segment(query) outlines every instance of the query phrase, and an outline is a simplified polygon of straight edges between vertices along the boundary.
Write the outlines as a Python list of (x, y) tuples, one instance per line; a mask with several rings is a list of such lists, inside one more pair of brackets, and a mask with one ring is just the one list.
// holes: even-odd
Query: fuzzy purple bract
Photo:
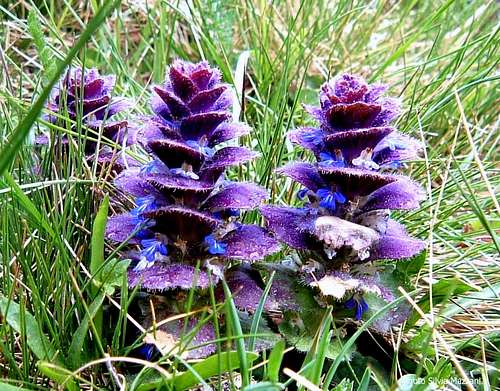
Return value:
[[(52, 91), (46, 106), (48, 113), (43, 118), (54, 124), (63, 122), (66, 117), (75, 122), (81, 121), (81, 125), (97, 132), (102, 132), (102, 136), (117, 143), (122, 143), (125, 136), (128, 123), (128, 120), (115, 120), (113, 117), (131, 107), (131, 103), (127, 98), (113, 96), (116, 79), (115, 75), (101, 75), (97, 69), (84, 69), (77, 67), (67, 71)], [(96, 141), (86, 140), (84, 146), (86, 155), (90, 155), (94, 153), (97, 145)], [(43, 135), (36, 137), (36, 144), (41, 145), (47, 145), (50, 137)], [(62, 142), (67, 144), (67, 137), (63, 135)], [(98, 136), (89, 132), (89, 136), (93, 138)], [(76, 125), (71, 124), (72, 129), (76, 129)]]
[[(133, 261), (128, 277), (130, 286), (157, 292), (168, 291), (177, 292), (195, 287), (204, 290), (219, 281), (231, 259), (251, 263), (279, 250), (279, 242), (264, 229), (256, 225), (241, 224), (238, 220), (241, 211), (257, 209), (267, 197), (267, 190), (248, 182), (233, 182), (225, 179), (226, 168), (237, 166), (256, 158), (257, 154), (247, 148), (235, 146), (232, 140), (249, 133), (250, 129), (247, 125), (233, 121), (231, 111), (233, 100), (231, 88), (222, 82), (220, 72), (205, 62), (194, 64), (178, 60), (170, 67), (164, 84), (153, 87), (152, 108), (154, 115), (144, 121), (136, 136), (137, 140), (153, 159), (148, 164), (123, 171), (115, 180), (117, 188), (134, 198), (135, 208), (111, 218), (107, 226), (107, 238), (115, 242), (127, 242), (132, 248), (126, 256)], [(206, 355), (206, 348), (201, 355), (192, 350), (190, 358)]]
[[(316, 163), (292, 162), (276, 170), (280, 174), (288, 177), (302, 186), (297, 195), (303, 206), (296, 208), (268, 205), (261, 208), (268, 227), (281, 241), (308, 254), (298, 271), (298, 278), (318, 292), (323, 300), (345, 303), (345, 308), (356, 320), (360, 320), (369, 307), (365, 299), (369, 296), (375, 296), (386, 302), (394, 301), (394, 294), (382, 281), (374, 261), (408, 259), (423, 251), (425, 243), (409, 236), (402, 225), (390, 217), (390, 211), (416, 209), (425, 196), (423, 189), (409, 178), (398, 173), (404, 162), (417, 157), (421, 146), (418, 141), (397, 131), (391, 124), (400, 112), (399, 100), (384, 96), (386, 88), (381, 85), (370, 85), (358, 76), (343, 74), (320, 88), (320, 107), (305, 107), (318, 122), (318, 126), (297, 129), (289, 133), (289, 140), (314, 153)], [(278, 302), (283, 302), (279, 296), (273, 298)], [(395, 316), (396, 323), (404, 320)]]

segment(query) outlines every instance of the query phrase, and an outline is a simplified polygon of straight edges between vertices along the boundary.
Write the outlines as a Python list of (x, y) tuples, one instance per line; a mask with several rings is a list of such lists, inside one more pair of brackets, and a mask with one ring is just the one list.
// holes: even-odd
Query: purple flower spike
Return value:
[[(46, 107), (49, 112), (45, 117), (48, 122), (55, 123), (62, 120), (67, 116), (73, 121), (81, 120), (82, 125), (98, 132), (102, 130), (102, 135), (107, 138), (119, 143), (123, 142), (128, 122), (124, 120), (118, 120), (112, 119), (115, 115), (128, 109), (133, 105), (128, 99), (121, 97), (112, 97), (116, 79), (114, 75), (100, 75), (97, 69), (83, 69), (78, 67), (67, 71), (58, 84), (53, 90), (47, 103)], [(88, 140), (85, 145), (85, 152), (89, 155), (95, 152), (96, 143)], [(40, 136), (36, 140), (37, 144), (47, 145), (49, 138), (45, 136)], [(64, 138), (63, 142), (68, 139)]]
[[(139, 167), (130, 167), (115, 179), (117, 188), (133, 197), (135, 204), (128, 212), (111, 218), (107, 227), (107, 238), (119, 243), (130, 237), (128, 245), (136, 245), (132, 253), (125, 254), (132, 260), (132, 267), (128, 273), (129, 285), (152, 291), (179, 291), (194, 288), (200, 290), (217, 284), (230, 260), (239, 260), (248, 263), (257, 261), (279, 250), (279, 243), (267, 230), (258, 226), (241, 224), (237, 221), (241, 211), (258, 208), (268, 197), (267, 191), (252, 183), (227, 182), (224, 173), (229, 166), (237, 166), (255, 158), (258, 154), (248, 149), (237, 146), (225, 146), (220, 144), (250, 132), (249, 126), (231, 120), (232, 93), (229, 86), (221, 82), (221, 73), (204, 62), (193, 64), (177, 60), (169, 69), (165, 84), (153, 87), (152, 108), (154, 116), (145, 119), (134, 138), (150, 155), (153, 160)], [(213, 348), (196, 350), (194, 357), (200, 357), (213, 352)], [(250, 310), (257, 305), (258, 297), (257, 302), (243, 301), (244, 307)], [(206, 293), (199, 291), (201, 299)]]
[(310, 255), (304, 254), (303, 263), (297, 270), (299, 281), (309, 281), (310, 286), (323, 296), (339, 301), (351, 297), (344, 305), (355, 310), (355, 317), (358, 321), (369, 308), (363, 294), (374, 294), (386, 301), (394, 300), (394, 296), (377, 278), (377, 273), (363, 268), (363, 263), (381, 260), (396, 260), (412, 258), (425, 248), (425, 242), (411, 238), (400, 224), (389, 218), (390, 211), (414, 209), (425, 199), (425, 194), (421, 187), (407, 178), (392, 172), (401, 167), (404, 161), (416, 158), (422, 147), (415, 139), (399, 133), (391, 124), (400, 111), (399, 100), (384, 96), (386, 88), (381, 85), (370, 85), (361, 77), (345, 74), (320, 87), (319, 107), (306, 107), (307, 111), (319, 122), (319, 126), (311, 128), (301, 128), (290, 132), (289, 137), (291, 141), (311, 151), (316, 158), (316, 163), (292, 162), (278, 169), (277, 173), (287, 176), (304, 187), (298, 193), (298, 199), (307, 198), (302, 208), (267, 206), (261, 208), (268, 228), (283, 242), (298, 250), (308, 251)]

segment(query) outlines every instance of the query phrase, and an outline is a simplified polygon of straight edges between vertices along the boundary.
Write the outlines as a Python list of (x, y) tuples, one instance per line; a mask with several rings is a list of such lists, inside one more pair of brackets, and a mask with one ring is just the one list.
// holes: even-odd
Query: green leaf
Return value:
[(271, 352), (269, 358), (269, 362), (267, 368), (267, 377), (270, 381), (274, 382), (278, 382), (279, 378), (279, 372), (284, 355), (284, 351), (286, 346), (284, 340), (280, 340), (274, 347)]
[(71, 372), (64, 368), (60, 366), (54, 364), (50, 362), (43, 361), (39, 361), (37, 364), (38, 369), (45, 375), (60, 385), (64, 385), (65, 388), (71, 391), (77, 391), (80, 389), (72, 377)]
[(252, 384), (251, 384), (242, 389), (242, 391), (272, 391), (276, 390), (276, 391), (285, 389), (284, 388), (284, 386), (279, 383), (267, 382), (260, 382)]
[(68, 356), (71, 369), (72, 368), (78, 368), (82, 363), (86, 361), (86, 352), (82, 350), (90, 325), (91, 321), (102, 307), (105, 296), (104, 292), (102, 290), (100, 294), (99, 294), (88, 308), (89, 313), (86, 313), (79, 326), (75, 332), (69, 349)]
[(10, 138), (0, 152), (0, 175), (3, 175), (14, 159), (19, 149), (20, 149), (32, 126), (37, 119), (53, 87), (58, 81), (60, 76), (73, 59), (100, 26), (104, 22), (106, 18), (122, 1), (116, 0), (113, 2), (104, 2), (103, 6), (89, 23), (78, 40), (67, 55), (64, 60), (60, 63), (51, 80), (43, 90), (38, 98), (33, 104), (31, 108), (18, 125)]
[(353, 389), (354, 383), (349, 379), (345, 378), (333, 388), (332, 391), (352, 391)]
[[(100, 280), (101, 270), (104, 263), (104, 245), (105, 231), (107, 222), (109, 205), (109, 196), (106, 195), (101, 205), (94, 221), (91, 240), (91, 256), (90, 271), (92, 275), (96, 280)], [(96, 293), (96, 289), (94, 289), (94, 294)]]
[(23, 388), (20, 386), (16, 386), (8, 383), (2, 382), (0, 382), (0, 390), (5, 391), (28, 391), (28, 389), (24, 388)]
[(100, 273), (101, 281), (97, 281), (98, 285), (102, 284), (106, 293), (110, 295), (114, 294), (115, 288), (120, 288), (123, 284), (124, 278), (126, 281), (127, 275), (127, 271), (130, 264), (130, 260), (122, 260), (115, 258), (105, 263), (105, 264)]
[[(199, 363), (192, 365), (192, 367), (202, 379), (207, 379), (216, 375), (241, 368), (243, 369), (239, 352), (222, 352), (219, 357), (216, 355), (211, 356)], [(174, 378), (173, 382), (176, 390), (184, 390), (196, 385), (198, 381), (194, 375), (190, 372), (186, 372), (181, 375)], [(245, 356), (245, 363), (253, 362), (255, 360), (260, 356), (256, 353), (248, 352)], [(221, 365), (219, 368), (219, 362)]]
[[(48, 360), (56, 362), (61, 362), (56, 357), (56, 350), (52, 345), (46, 335), (42, 332), (41, 327), (37, 322), (34, 316), (28, 312), (21, 314), (21, 310), (19, 305), (5, 297), (0, 295), (0, 311), (8, 324), (18, 333), (21, 333), (24, 329), (26, 333), (25, 338), (30, 349), (37, 358), (41, 360)], [(21, 324), (21, 316), (25, 319), (25, 325)]]
[[(199, 384), (199, 378), (208, 379), (223, 373), (235, 370), (241, 368), (241, 364), (238, 352), (223, 352), (209, 357), (198, 363), (191, 366), (191, 370), (197, 373), (196, 375), (190, 371), (183, 372), (176, 375), (171, 378), (167, 379), (163, 377), (159, 377), (153, 380), (142, 381), (136, 390), (141, 391), (156, 389), (164, 384), (172, 384), (175, 390), (186, 390)], [(260, 355), (248, 351), (245, 358), (247, 363), (255, 361)]]
[[(293, 290), (295, 294), (295, 300), (297, 305), (300, 310), (298, 312), (292, 311), (285, 312), (283, 321), (278, 327), (281, 333), (286, 339), (291, 344), (298, 350), (303, 352), (307, 352), (311, 351), (317, 335), (317, 331), (320, 327), (325, 313), (325, 309), (321, 308), (315, 300), (311, 289), (299, 283), (293, 282)], [(337, 356), (341, 349), (341, 342), (337, 339), (332, 339), (326, 348), (326, 357), (333, 359)], [(279, 278), (278, 274), (275, 278)]]
[[(99, 209), (94, 221), (91, 240), (91, 254), (90, 271), (94, 280), (90, 287), (92, 297), (96, 297), (99, 291), (99, 281), (101, 278), (101, 272), (104, 262), (104, 244), (105, 231), (107, 222), (109, 205), (109, 196), (106, 195)], [(100, 338), (102, 335), (102, 331), (103, 317), (102, 306), (99, 306), (96, 310), (96, 314), (93, 314), (95, 329), (98, 334), (96, 337)], [(112, 286), (110, 291), (113, 291)]]

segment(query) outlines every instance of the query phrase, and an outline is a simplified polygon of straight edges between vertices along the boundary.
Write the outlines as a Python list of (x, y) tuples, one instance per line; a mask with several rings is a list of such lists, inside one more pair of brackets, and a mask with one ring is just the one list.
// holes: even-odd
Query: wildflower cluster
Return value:
[[(261, 208), (268, 227), (281, 241), (298, 250), (306, 251), (305, 261), (299, 266), (298, 279), (320, 293), (323, 301), (331, 299), (335, 302), (344, 302), (346, 308), (352, 310), (356, 320), (360, 320), (369, 307), (364, 295), (371, 294), (390, 302), (394, 299), (394, 294), (381, 280), (376, 267), (369, 268), (366, 264), (379, 260), (397, 260), (413, 257), (424, 249), (425, 243), (410, 237), (400, 223), (390, 217), (390, 210), (406, 210), (416, 208), (425, 197), (423, 190), (407, 177), (397, 174), (404, 161), (416, 157), (420, 148), (419, 142), (399, 132), (390, 124), (399, 114), (399, 101), (384, 96), (385, 87), (381, 85), (369, 85), (360, 77), (345, 74), (320, 87), (320, 107), (306, 107), (307, 111), (319, 122), (319, 126), (302, 128), (293, 131), (288, 135), (291, 141), (311, 151), (317, 159), (315, 163), (293, 162), (276, 170), (304, 187), (296, 195), (304, 204), (298, 208), (267, 205)], [(276, 301), (281, 302), (279, 294)]]
[[(266, 190), (250, 182), (232, 182), (225, 178), (225, 169), (253, 160), (258, 154), (246, 148), (226, 144), (231, 140), (248, 133), (251, 129), (244, 124), (232, 121), (230, 109), (232, 105), (232, 92), (228, 85), (221, 83), (221, 73), (204, 62), (196, 64), (177, 61), (170, 67), (165, 84), (153, 88), (152, 108), (154, 115), (146, 120), (135, 137), (152, 158), (147, 164), (125, 170), (115, 180), (116, 187), (134, 198), (135, 207), (128, 212), (114, 216), (108, 221), (107, 238), (118, 243), (127, 241), (133, 248), (124, 255), (133, 261), (133, 266), (128, 275), (130, 287), (139, 286), (144, 289), (158, 291), (170, 290), (176, 292), (194, 287), (204, 289), (214, 285), (222, 278), (230, 260), (253, 262), (279, 250), (278, 242), (264, 229), (256, 225), (241, 224), (238, 220), (241, 211), (257, 208), (267, 197)], [(195, 350), (191, 357), (212, 353), (212, 344), (209, 349)], [(213, 337), (213, 329), (201, 331)]]
[[(113, 97), (112, 95), (116, 80), (115, 75), (100, 75), (97, 69), (83, 70), (79, 67), (68, 70), (53, 90), (45, 108), (50, 112), (43, 118), (52, 123), (62, 122), (63, 118), (70, 118), (74, 129), (78, 119), (82, 125), (96, 132), (103, 130), (101, 135), (110, 140), (120, 143), (125, 138), (128, 120), (113, 120), (114, 116), (131, 107), (131, 102), (123, 97)], [(95, 141), (86, 140), (84, 146), (86, 155), (94, 153), (97, 145)], [(39, 135), (35, 142), (40, 145), (46, 145), (50, 142), (48, 135)], [(65, 135), (62, 140), (65, 145), (68, 140)], [(90, 137), (96, 137), (89, 133)]]

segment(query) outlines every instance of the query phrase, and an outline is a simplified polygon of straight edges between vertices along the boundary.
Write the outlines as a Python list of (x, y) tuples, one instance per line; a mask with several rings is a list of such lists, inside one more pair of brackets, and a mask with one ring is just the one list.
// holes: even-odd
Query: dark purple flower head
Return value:
[[(58, 84), (53, 90), (46, 107), (49, 112), (44, 118), (50, 122), (55, 123), (67, 117), (74, 121), (81, 120), (82, 125), (97, 131), (102, 130), (103, 136), (117, 142), (121, 142), (127, 126), (127, 120), (114, 120), (113, 116), (131, 107), (131, 102), (124, 97), (112, 97), (116, 79), (114, 75), (100, 75), (97, 69), (84, 69), (77, 67), (67, 71)], [(94, 152), (96, 143), (88, 141), (85, 147), (87, 153)], [(45, 135), (37, 138), (37, 144), (47, 144), (48, 139)]]
[[(360, 318), (368, 307), (362, 296), (366, 289), (356, 271), (357, 265), (381, 259), (401, 259), (413, 257), (424, 249), (424, 242), (409, 237), (403, 227), (389, 217), (391, 210), (405, 210), (417, 208), (425, 196), (423, 189), (408, 178), (396, 173), (404, 161), (416, 157), (421, 147), (418, 141), (397, 131), (391, 124), (399, 112), (399, 103), (397, 99), (384, 96), (385, 87), (380, 85), (369, 85), (361, 77), (345, 74), (322, 86), (320, 93), (320, 106), (306, 108), (319, 122), (319, 128), (299, 128), (289, 134), (291, 141), (311, 150), (316, 158), (316, 163), (292, 162), (276, 171), (302, 185), (298, 197), (304, 203), (301, 208), (266, 206), (261, 208), (269, 229), (281, 240), (293, 248), (312, 251), (316, 263), (304, 265), (304, 272), (314, 274), (316, 279), (309, 282), (325, 296), (332, 296), (339, 301), (352, 298), (347, 305), (356, 308), (356, 318)], [(377, 288), (372, 293), (381, 293), (381, 289)]]
[[(177, 61), (169, 68), (166, 83), (153, 88), (152, 108), (155, 115), (145, 121), (136, 137), (153, 159), (142, 167), (125, 170), (116, 180), (117, 188), (135, 197), (136, 207), (127, 213), (111, 218), (107, 228), (108, 238), (119, 242), (131, 237), (129, 243), (138, 245), (137, 261), (129, 276), (130, 284), (154, 290), (187, 289), (192, 286), (206, 288), (209, 284), (207, 271), (212, 271), (212, 283), (216, 283), (229, 259), (252, 262), (278, 250), (278, 242), (263, 229), (255, 225), (244, 225), (238, 222), (239, 211), (257, 208), (267, 197), (267, 191), (252, 183), (239, 183), (226, 180), (224, 174), (227, 167), (239, 165), (255, 158), (258, 154), (245, 148), (221, 144), (249, 132), (249, 126), (232, 121), (231, 115), (232, 95), (230, 87), (221, 83), (221, 73), (204, 62), (196, 64)], [(196, 270), (196, 264), (201, 260), (201, 270)]]

